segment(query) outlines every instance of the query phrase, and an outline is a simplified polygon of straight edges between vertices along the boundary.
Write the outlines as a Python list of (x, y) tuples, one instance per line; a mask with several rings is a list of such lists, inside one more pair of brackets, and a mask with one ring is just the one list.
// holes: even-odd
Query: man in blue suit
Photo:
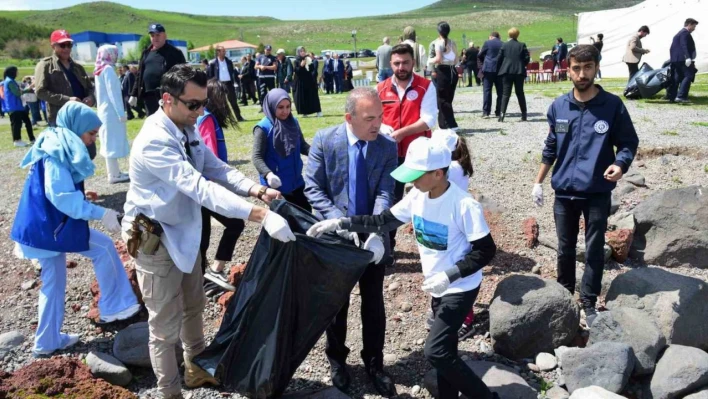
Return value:
[(502, 44), (499, 33), (495, 31), (490, 34), (489, 38), (484, 44), (477, 58), (483, 63), (482, 71), (483, 73), (483, 113), (482, 117), (486, 119), (490, 117), (492, 94), (492, 87), (496, 88), (496, 104), (494, 113), (497, 117), (499, 116), (502, 94), (502, 84), (501, 80), (497, 75), (497, 60)]
[(326, 53), (323, 62), (323, 68), (322, 72), (325, 85), (326, 94), (331, 94), (334, 92), (333, 85), (333, 62), (330, 53)]
[(332, 71), (334, 80), (335, 88), (335, 92), (338, 94), (342, 93), (342, 88), (344, 76), (344, 72), (345, 70), (343, 61), (339, 59), (339, 54), (335, 52), (333, 56), (332, 67)]
[(667, 93), (666, 97), (670, 102), (687, 103), (690, 87), (697, 71), (695, 65), (696, 52), (695, 43), (691, 35), (699, 22), (692, 18), (687, 18), (683, 27), (674, 37), (670, 49), (670, 58), (672, 73), (672, 80), (671, 84), (667, 89)]
[[(394, 181), (390, 173), (398, 166), (396, 142), (379, 132), (383, 116), (383, 107), (375, 88), (355, 88), (347, 97), (345, 109), (345, 123), (318, 131), (312, 141), (305, 173), (305, 194), (319, 218), (330, 219), (356, 215), (377, 215), (393, 206)], [(395, 395), (395, 386), (388, 374), (383, 371), (383, 353), (386, 323), (383, 293), (383, 286), (385, 271), (384, 263), (390, 262), (389, 234), (374, 234), (360, 237), (355, 233), (337, 231), (340, 236), (357, 241), (367, 239), (363, 247), (375, 253), (372, 262), (359, 280), (360, 289), (363, 345), (362, 356), (366, 371), (379, 394), (386, 397)], [(351, 379), (346, 368), (346, 360), (349, 350), (346, 345), (348, 302), (335, 318), (326, 333), (327, 339), (326, 354), (330, 362), (333, 385), (344, 392), (348, 389)]]

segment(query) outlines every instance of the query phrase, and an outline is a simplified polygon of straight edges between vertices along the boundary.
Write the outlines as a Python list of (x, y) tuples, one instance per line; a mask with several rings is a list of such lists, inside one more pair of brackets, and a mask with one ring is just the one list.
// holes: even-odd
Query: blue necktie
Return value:
[(356, 171), (355, 175), (356, 181), (355, 188), (356, 186), (355, 199), (355, 215), (365, 215), (370, 214), (368, 203), (368, 182), (366, 160), (364, 156), (363, 150), (366, 145), (366, 141), (360, 140), (356, 143), (358, 150), (356, 160)]

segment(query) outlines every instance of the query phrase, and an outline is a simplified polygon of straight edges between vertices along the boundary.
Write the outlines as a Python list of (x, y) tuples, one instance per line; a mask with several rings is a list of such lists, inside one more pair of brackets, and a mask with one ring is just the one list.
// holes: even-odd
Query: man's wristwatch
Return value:
[(257, 198), (261, 200), (262, 200), (262, 197), (266, 194), (267, 188), (267, 187), (262, 185), (257, 194)]

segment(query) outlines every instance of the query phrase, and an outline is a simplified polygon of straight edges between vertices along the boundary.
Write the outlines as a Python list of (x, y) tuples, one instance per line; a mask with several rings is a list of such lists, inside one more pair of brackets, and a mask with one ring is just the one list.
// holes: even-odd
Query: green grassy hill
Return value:
[(255, 44), (264, 43), (283, 48), (290, 52), (299, 44), (315, 51), (328, 48), (353, 49), (351, 30), (357, 29), (357, 48), (376, 49), (384, 36), (391, 36), (394, 43), (406, 25), (412, 25), (416, 28), (420, 42), (427, 43), (436, 37), (435, 26), (441, 20), (447, 20), (452, 26), (451, 37), (461, 45), (463, 35), (478, 43), (486, 39), (490, 30), (499, 30), (503, 37), (508, 27), (515, 26), (521, 30), (521, 38), (531, 49), (550, 48), (556, 36), (562, 36), (571, 42), (575, 37), (575, 12), (626, 6), (640, 2), (636, 0), (443, 0), (423, 8), (394, 15), (315, 21), (282, 21), (266, 17), (216, 17), (137, 9), (110, 2), (96, 2), (55, 10), (2, 12), (5, 17), (51, 29), (62, 28), (75, 32), (86, 30), (117, 32), (143, 33), (149, 23), (157, 21), (165, 25), (170, 38), (192, 41), (197, 47), (228, 39), (238, 39), (242, 33), (244, 41)]

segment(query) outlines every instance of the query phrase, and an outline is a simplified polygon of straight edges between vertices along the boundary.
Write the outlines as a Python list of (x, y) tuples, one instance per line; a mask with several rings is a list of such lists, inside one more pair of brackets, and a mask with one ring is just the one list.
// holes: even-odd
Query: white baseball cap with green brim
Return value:
[(422, 176), (427, 172), (449, 167), (451, 160), (451, 152), (447, 147), (426, 137), (419, 137), (410, 143), (406, 155), (404, 163), (392, 172), (391, 176), (398, 181), (404, 183), (413, 182)]

